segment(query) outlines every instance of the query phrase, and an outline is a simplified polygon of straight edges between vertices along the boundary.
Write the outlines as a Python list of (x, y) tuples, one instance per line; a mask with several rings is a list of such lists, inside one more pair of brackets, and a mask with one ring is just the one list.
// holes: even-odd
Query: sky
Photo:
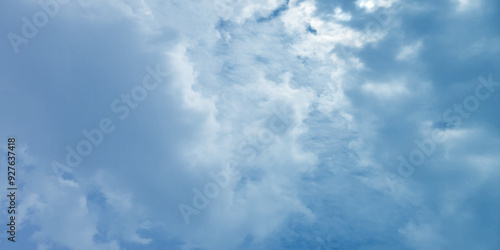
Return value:
[[(0, 249), (75, 250), (161, 249), (182, 250), (284, 249), (311, 250), (355, 249), (454, 249), (500, 249), (500, 25), (500, 2), (493, 0), (195, 0), (191, 1), (171, 0), (21, 0), (1, 2), (0, 14), (0, 118), (0, 162)], [(15, 214), (9, 212), (12, 198), (8, 176), (9, 152), (15, 153)], [(15, 224), (15, 237), (8, 231), (12, 220)], [(8, 138), (15, 138), (15, 148), (9, 149)]]

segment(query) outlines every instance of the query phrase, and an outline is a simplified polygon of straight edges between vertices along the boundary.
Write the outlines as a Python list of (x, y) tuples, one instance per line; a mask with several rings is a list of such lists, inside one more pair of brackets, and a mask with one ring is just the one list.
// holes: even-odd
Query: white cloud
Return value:
[[(359, 48), (365, 44), (377, 40), (377, 37), (368, 37), (362, 33), (334, 21), (327, 21), (315, 16), (316, 7), (312, 1), (305, 1), (296, 6), (291, 6), (281, 18), (285, 27), (285, 31), (289, 34), (294, 36), (295, 43), (292, 47), (295, 54), (306, 57), (321, 59), (325, 59), (337, 45), (341, 45)], [(310, 33), (307, 29), (309, 27), (315, 30), (315, 34)]]
[(397, 60), (409, 60), (413, 59), (417, 57), (423, 45), (423, 43), (424, 42), (420, 41), (415, 42), (415, 43), (408, 45), (402, 47), (396, 57)]
[[(304, 140), (316, 133), (306, 121), (315, 110), (333, 119), (343, 135), (355, 121), (351, 115), (342, 109), (349, 107), (350, 101), (344, 93), (343, 84), (347, 73), (361, 64), (351, 65), (333, 51), (338, 46), (348, 46), (360, 48), (380, 38), (367, 36), (343, 23), (350, 19), (350, 15), (337, 9), (335, 18), (328, 20), (316, 14), (316, 4), (312, 1), (290, 2), (289, 8), (267, 23), (251, 22), (266, 15), (283, 2), (275, 1), (266, 3), (233, 5), (220, 0), (214, 10), (220, 18), (229, 22), (220, 27), (218, 19), (206, 13), (204, 28), (193, 32), (190, 24), (174, 28), (184, 35), (172, 47), (165, 49), (174, 84), (171, 90), (179, 94), (182, 107), (203, 114), (202, 122), (198, 124), (202, 135), (192, 142), (193, 147), (183, 149), (192, 174), (210, 170), (220, 170), (222, 162), (234, 155), (241, 143), (255, 135), (262, 128), (274, 109), (285, 106), (293, 110), (292, 122), (286, 133), (276, 136), (274, 142), (263, 149), (255, 161), (242, 167), (234, 178), (234, 182), (212, 201), (207, 209), (201, 211), (185, 230), (169, 228), (169, 233), (184, 240), (187, 246), (196, 246), (211, 249), (234, 249), (247, 237), (252, 236), (256, 244), (266, 240), (291, 216), (300, 214), (312, 222), (316, 217), (301, 199), (297, 185), (303, 176), (315, 170), (319, 160), (317, 155), (305, 150)], [(197, 14), (201, 9), (174, 7), (178, 13), (172, 14), (179, 17)], [(338, 147), (348, 146), (346, 142), (338, 142)], [(402, 91), (390, 95), (402, 94), (407, 89), (400, 87)], [(204, 187), (202, 181), (193, 185)], [(160, 11), (152, 12), (162, 16)], [(311, 61), (304, 63), (301, 58)]]
[(474, 10), (481, 6), (481, 0), (451, 0), (456, 4), (456, 8), (458, 12), (466, 12)]
[(363, 8), (364, 9), (368, 12), (372, 12), (378, 9), (379, 8), (388, 8), (398, 1), (399, 0), (357, 0), (356, 3), (359, 8)]
[(352, 15), (350, 13), (346, 12), (343, 11), (340, 7), (336, 7), (334, 10), (334, 14), (330, 15), (335, 19), (339, 21), (350, 21), (352, 17)]
[(427, 223), (419, 223), (414, 221), (410, 221), (404, 228), (399, 229), (399, 233), (405, 237), (413, 248), (419, 250), (423, 250), (427, 249), (431, 250), (436, 249), (441, 249), (444, 242), (441, 237), (435, 226), (431, 224)]
[(371, 94), (380, 99), (392, 98), (399, 97), (409, 94), (409, 90), (407, 88), (404, 84), (399, 82), (389, 83), (370, 83), (370, 82), (362, 85), (362, 87), (361, 87), (363, 91)]
[(262, 18), (271, 15), (273, 11), (287, 2), (283, 0), (259, 0), (250, 2), (241, 0), (236, 1), (224, 0), (216, 0), (214, 4), (217, 14), (225, 20), (231, 20), (237, 23), (242, 23), (248, 19), (261, 17)]
[[(339, 210), (356, 211), (355, 222), (370, 222), (381, 226), (384, 222), (381, 217), (367, 216), (369, 206), (357, 207), (360, 198), (349, 200), (352, 193), (369, 196), (373, 190), (383, 190), (382, 165), (376, 155), (370, 133), (377, 133), (370, 121), (360, 121), (345, 90), (358, 91), (356, 83), (365, 81), (360, 90), (381, 100), (400, 98), (410, 94), (410, 84), (399, 82), (381, 83), (367, 82), (355, 73), (364, 66), (355, 55), (345, 59), (334, 50), (341, 46), (361, 48), (381, 37), (368, 37), (345, 23), (353, 17), (337, 7), (331, 19), (317, 15), (314, 1), (291, 2), (288, 9), (267, 22), (255, 22), (258, 18), (267, 17), (286, 1), (257, 1), (250, 3), (243, 1), (200, 1), (194, 4), (184, 1), (167, 1), (160, 4), (153, 1), (134, 3), (127, 1), (112, 1), (113, 10), (93, 10), (95, 2), (88, 2), (86, 8), (99, 20), (116, 11), (150, 31), (137, 33), (148, 37), (147, 41), (154, 44), (147, 49), (163, 56), (170, 72), (169, 85), (165, 87), (183, 120), (199, 133), (190, 137), (186, 136), (185, 145), (172, 144), (182, 159), (181, 164), (166, 162), (141, 166), (153, 173), (162, 173), (168, 169), (186, 170), (188, 176), (176, 175), (166, 176), (164, 182), (145, 182), (152, 187), (144, 205), (158, 223), (149, 224), (136, 200), (140, 190), (127, 190), (128, 182), (119, 179), (110, 181), (114, 175), (104, 172), (95, 173), (77, 180), (65, 180), (48, 177), (39, 183), (52, 183), (44, 187), (31, 187), (26, 198), (26, 220), (43, 226), (35, 236), (41, 249), (57, 244), (73, 249), (118, 249), (120, 240), (147, 245), (155, 240), (140, 235), (137, 230), (147, 228), (180, 239), (186, 248), (195, 247), (210, 249), (236, 249), (249, 236), (256, 245), (269, 239), (292, 217), (299, 215), (305, 218), (306, 223), (328, 224), (329, 218), (319, 218), (301, 190), (305, 177), (322, 175), (315, 172), (326, 168), (340, 182), (326, 185), (320, 182), (309, 184), (320, 190), (326, 187), (340, 199)], [(256, 160), (242, 167), (227, 188), (187, 226), (171, 223), (182, 219), (180, 214), (170, 214), (169, 207), (176, 207), (178, 202), (191, 201), (190, 189), (180, 190), (164, 188), (175, 181), (192, 183), (193, 187), (202, 187), (207, 180), (202, 178), (209, 170), (220, 170), (223, 162), (234, 155), (241, 143), (249, 140), (265, 127), (266, 119), (273, 115), (273, 109), (287, 107), (293, 111), (288, 129), (260, 151)], [(399, 231), (411, 238), (430, 239), (433, 227), (426, 224), (410, 223)], [(396, 1), (361, 1), (357, 5), (371, 13), (378, 8), (390, 8)], [(94, 187), (104, 200), (102, 205), (110, 210), (103, 212), (93, 208), (87, 190)], [(93, 236), (100, 233), (97, 226), (101, 222), (111, 226), (103, 244), (94, 242)], [(407, 59), (417, 54), (421, 44), (416, 43), (403, 48), (398, 58)], [(55, 239), (53, 235), (67, 235), (49, 221), (53, 220), (78, 233), (65, 239)], [(154, 43), (160, 33), (170, 31), (174, 41)], [(138, 166), (122, 166), (127, 170), (123, 175), (133, 180)], [(409, 200), (415, 196), (409, 188), (399, 194)], [(63, 211), (58, 214), (52, 213), (50, 208), (59, 206)], [(115, 215), (115, 218), (106, 219), (106, 215)], [(337, 219), (351, 228), (345, 220)], [(161, 205), (155, 204), (159, 198)]]
[[(143, 244), (149, 244), (151, 240), (140, 237), (136, 232), (141, 229), (144, 221), (138, 213), (140, 209), (132, 200), (131, 195), (110, 186), (110, 182), (113, 178), (100, 172), (93, 180), (70, 180), (55, 176), (50, 168), (44, 169), (31, 155), (27, 150), (23, 150), (24, 158), (31, 159), (27, 162), (23, 160), (16, 163), (18, 174), (24, 177), (16, 183), (22, 186), (22, 195), (18, 195), (18, 207), (16, 213), (17, 230), (22, 234), (29, 229), (36, 231), (31, 235), (26, 235), (38, 244), (38, 249), (51, 249), (57, 246), (76, 250), (95, 249), (116, 250), (121, 249), (119, 241), (132, 242)], [(110, 206), (110, 214), (101, 213), (89, 199), (89, 190), (96, 190), (105, 197), (105, 203), (98, 206)], [(108, 223), (109, 231), (99, 231), (98, 226), (103, 223)], [(117, 220), (107, 219), (113, 215), (118, 215)], [(96, 236), (102, 240), (96, 241)], [(1, 203), (6, 200), (2, 198)]]
[(24, 193), (29, 193), (27, 206), (20, 210), (19, 218), (26, 218), (22, 221), (38, 226), (39, 230), (32, 235), (32, 238), (41, 244), (40, 247), (47, 244), (54, 244), (77, 250), (92, 249), (120, 249), (119, 245), (116, 240), (100, 243), (94, 242), (94, 236), (98, 234), (97, 225), (98, 216), (88, 209), (86, 195), (79, 185), (73, 181), (63, 180), (54, 176), (48, 176), (42, 171), (37, 170), (23, 175), (26, 182)]

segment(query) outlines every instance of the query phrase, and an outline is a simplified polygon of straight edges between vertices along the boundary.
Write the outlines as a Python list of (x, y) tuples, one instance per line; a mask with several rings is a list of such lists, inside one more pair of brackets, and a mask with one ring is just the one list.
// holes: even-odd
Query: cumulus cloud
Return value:
[(399, 0), (357, 0), (356, 3), (359, 8), (363, 8), (364, 9), (368, 12), (372, 12), (380, 8), (388, 8), (398, 1)]
[[(130, 82), (141, 82), (143, 71), (127, 60), (152, 61), (168, 73), (168, 81), (131, 112), (131, 119), (114, 124), (118, 127), (72, 174), (57, 176), (48, 171), (51, 159), (31, 160), (23, 165), (23, 191), (19, 221), (22, 232), (32, 232), (30, 238), (38, 249), (311, 249), (334, 247), (341, 249), (459, 249), (472, 244), (464, 238), (455, 244), (449, 240), (471, 231), (452, 222), (454, 217), (465, 216), (461, 222), (480, 228), (495, 229), (481, 218), (472, 216), (483, 205), (481, 191), (490, 199), (499, 195), (491, 187), (498, 176), (498, 134), (489, 134), (488, 121), (481, 120), (457, 129), (437, 120), (447, 108), (447, 78), (433, 76), (427, 52), (439, 51), (431, 40), (409, 24), (386, 26), (376, 34), (366, 35), (360, 22), (380, 22), (373, 13), (397, 5), (398, 0), (363, 0), (341, 5), (319, 1), (225, 1), (131, 1), (115, 0), (104, 3), (88, 0), (71, 3), (59, 21), (80, 27), (80, 35), (98, 38), (119, 27), (130, 32), (115, 40), (101, 40), (65, 62), (53, 61), (58, 68), (81, 59), (86, 63), (105, 60), (107, 69), (92, 68), (87, 85), (57, 77), (62, 70), (50, 68), (50, 63), (37, 64), (53, 85), (76, 97), (73, 101), (59, 99), (24, 109), (28, 113), (45, 105), (66, 108), (69, 102), (87, 112), (67, 112), (60, 124), (45, 121), (48, 125), (37, 132), (57, 134), (64, 131), (53, 151), (32, 141), (38, 154), (56, 155), (80, 136), (79, 131), (90, 126), (95, 114), (109, 116), (108, 103), (129, 90)], [(442, 131), (443, 140), (409, 178), (397, 175), (400, 158), (408, 158), (414, 148), (416, 139), (429, 137), (434, 131)], [(469, 55), (478, 55), (491, 40), (486, 38), (476, 42), (477, 46)], [(206, 207), (193, 204), (200, 194), (206, 196)], [(186, 217), (179, 209), (181, 203), (195, 211)], [(225, 186), (217, 182), (214, 173), (228, 178)], [(391, 22), (407, 22), (406, 17), (391, 15)], [(471, 8), (471, 2), (457, 1), (459, 8)], [(401, 44), (398, 38), (413, 37), (415, 42)], [(95, 107), (88, 102), (94, 98), (106, 99)], [(492, 247), (499, 242), (493, 238), (483, 244)], [(58, 48), (46, 47), (50, 54), (57, 55)], [(110, 57), (107, 50), (124, 48)], [(68, 27), (55, 25), (53, 30), (66, 31)], [(216, 195), (207, 195), (208, 189), (216, 187)], [(83, 69), (67, 66), (76, 75)], [(345, 48), (357, 50), (346, 56)], [(90, 27), (108, 27), (94, 32)], [(40, 45), (48, 42), (40, 35)], [(120, 78), (124, 83), (110, 84)], [(78, 42), (68, 39), (69, 46)]]

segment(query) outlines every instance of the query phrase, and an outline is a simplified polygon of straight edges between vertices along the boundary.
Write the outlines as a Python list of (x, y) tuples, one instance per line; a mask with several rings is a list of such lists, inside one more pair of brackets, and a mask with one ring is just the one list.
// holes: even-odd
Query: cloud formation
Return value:
[[(14, 133), (24, 147), (19, 165), (20, 176), (19, 249), (475, 249), (494, 249), (498, 248), (499, 169), (498, 96), (497, 54), (498, 30), (494, 21), (500, 6), (492, 1), (450, 1), (446, 4), (426, 1), (417, 9), (414, 1), (362, 0), (352, 2), (308, 0), (240, 1), (133, 1), (117, 0), (109, 1), (79, 0), (64, 5), (48, 24), (16, 54), (7, 38), (2, 45), (8, 53), (3, 62), (1, 104), (16, 106), (16, 111), (5, 111), (8, 122), (0, 126), (4, 139)], [(94, 128), (104, 116), (116, 121), (116, 129), (71, 172), (58, 176), (52, 172), (51, 163), (65, 159), (65, 148), (82, 140), (81, 130)], [(161, 65), (165, 80), (132, 109), (127, 120), (115, 120), (109, 104), (142, 82), (148, 65)], [(401, 159), (410, 159), (419, 142), (439, 132), (443, 139), (409, 175), (400, 175)], [(11, 12), (0, 11), (4, 24), (0, 28), (6, 34), (23, 23), (21, 17), (40, 8), (33, 0), (7, 4)], [(468, 99), (487, 80), (489, 95), (471, 112)], [(457, 29), (466, 10), (492, 10)], [(31, 61), (30, 75), (21, 73), (26, 61)], [(1, 237), (0, 245), (11, 246)], [(6, 204), (6, 197), (1, 196), (0, 204)]]

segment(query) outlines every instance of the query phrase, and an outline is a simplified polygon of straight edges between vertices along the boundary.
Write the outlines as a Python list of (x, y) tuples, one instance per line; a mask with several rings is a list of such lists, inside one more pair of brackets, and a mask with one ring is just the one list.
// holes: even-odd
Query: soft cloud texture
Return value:
[[(498, 83), (498, 18), (499, 5), (493, 1), (449, 1), (445, 3), (388, 0), (328, 1), (173, 1), (84, 1), (68, 2), (16, 55), (8, 39), (4, 39), (0, 98), (5, 108), (1, 137), (16, 136), (19, 142), (19, 239), (15, 245), (0, 237), (0, 244), (10, 249), (393, 249), (497, 249), (500, 200), (498, 152), (500, 146), (498, 110), (499, 98), (497, 88), (458, 124), (442, 114), (476, 90), (479, 75)], [(73, 172), (57, 176), (52, 171), (52, 161), (64, 162), (67, 144), (72, 147), (85, 138), (80, 131), (96, 128), (103, 117), (109, 118), (116, 127)], [(109, 104), (127, 94), (143, 80), (147, 66), (159, 66), (168, 76), (136, 106), (130, 108), (130, 117), (121, 121)], [(22, 16), (30, 17), (42, 8), (34, 1), (4, 3), (0, 31), (22, 33)], [(444, 138), (408, 178), (397, 173), (401, 158), (408, 158), (419, 140), (427, 139), (438, 130)], [(193, 199), (216, 181), (213, 176), (228, 171), (229, 183), (207, 200), (207, 205), (189, 216), (189, 225), (179, 210), (180, 203), (194, 208)], [(466, 22), (462, 19), (470, 9), (486, 14)], [(0, 202), (6, 208), (7, 196), (2, 195)], [(3, 222), (7, 216), (4, 208), (0, 213)]]

